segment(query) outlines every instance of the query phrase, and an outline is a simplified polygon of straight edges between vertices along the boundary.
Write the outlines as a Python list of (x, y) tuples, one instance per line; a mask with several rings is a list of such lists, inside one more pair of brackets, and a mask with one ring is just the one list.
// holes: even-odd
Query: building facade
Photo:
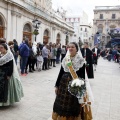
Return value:
[(92, 25), (85, 24), (87, 25), (81, 24), (79, 28), (80, 34), (80, 39), (82, 40), (83, 44), (84, 42), (88, 42), (90, 47), (94, 46), (93, 45), (92, 34), (93, 29)]
[(100, 34), (100, 45), (101, 47), (105, 47), (106, 45), (110, 40), (110, 36), (108, 35), (108, 31), (110, 31), (115, 28), (120, 28), (120, 6), (96, 6), (94, 10), (94, 14), (93, 25), (93, 37), (98, 31)]
[(81, 41), (82, 43), (87, 42), (92, 42), (90, 41), (91, 39), (92, 33), (92, 29), (91, 25), (88, 24), (88, 15), (83, 11), (82, 10), (81, 15), (71, 15), (70, 17), (70, 15), (66, 17), (66, 22), (70, 24), (74, 27), (74, 34), (73, 39), (76, 43), (77, 42)]
[[(1, 0), (0, 3), (0, 38), (6, 38), (7, 42), (8, 41), (15, 39), (20, 43), (22, 42), (23, 38), (27, 37), (30, 41), (34, 41), (35, 40), (35, 36), (33, 34), (34, 29), (32, 21), (37, 18), (41, 23), (39, 30), (39, 34), (37, 36), (37, 42), (39, 42), (43, 43), (43, 41), (55, 43), (59, 43), (64, 44), (66, 43), (66, 36), (68, 39), (68, 43), (70, 39), (71, 39), (74, 32), (73, 29), (73, 27), (65, 22), (65, 20), (60, 17), (56, 16), (56, 14), (52, 8), (52, 4), (51, 0)], [(70, 33), (66, 35), (66, 32), (68, 32)]]
[(78, 40), (79, 36), (79, 32), (80, 20), (80, 16), (68, 16), (70, 17), (66, 17), (65, 20), (66, 22), (74, 27), (74, 34), (72, 40), (72, 41), (77, 42), (78, 42), (79, 38)]

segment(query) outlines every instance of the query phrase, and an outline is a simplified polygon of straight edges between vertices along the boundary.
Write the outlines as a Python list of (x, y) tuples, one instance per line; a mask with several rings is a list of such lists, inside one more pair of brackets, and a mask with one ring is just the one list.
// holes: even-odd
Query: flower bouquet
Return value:
[(68, 86), (68, 90), (71, 94), (75, 96), (79, 99), (82, 99), (84, 95), (86, 92), (86, 87), (85, 80), (80, 78), (79, 79), (75, 79), (69, 82)]

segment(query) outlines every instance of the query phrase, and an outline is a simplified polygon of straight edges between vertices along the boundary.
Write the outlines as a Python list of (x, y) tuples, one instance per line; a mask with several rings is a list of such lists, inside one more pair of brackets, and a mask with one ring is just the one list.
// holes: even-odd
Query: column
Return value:
[(16, 30), (17, 26), (16, 21), (17, 23), (16, 18), (17, 20), (15, 12), (12, 12), (12, 16), (11, 20), (13, 21), (11, 21), (12, 25), (11, 23), (12, 29), (11, 27), (12, 31), (11, 29), (12, 36), (12, 40), (17, 38), (17, 31)]
[(11, 5), (9, 3), (8, 5), (7, 18), (7, 39), (6, 37), (7, 41), (8, 41), (12, 40), (12, 36), (11, 31), (12, 31), (11, 26)]
[(53, 30), (51, 26), (50, 28), (50, 33), (51, 33), (50, 37), (50, 41), (48, 41), (53, 43)]
[(16, 18), (16, 39), (20, 45), (21, 41), (22, 43), (23, 37), (23, 18), (22, 20), (23, 16), (21, 15), (17, 15)]

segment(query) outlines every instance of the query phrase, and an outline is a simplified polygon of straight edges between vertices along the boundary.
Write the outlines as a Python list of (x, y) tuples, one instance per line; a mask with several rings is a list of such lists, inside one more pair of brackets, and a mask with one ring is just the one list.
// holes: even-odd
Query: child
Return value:
[(43, 62), (43, 58), (41, 53), (40, 50), (37, 54), (37, 65), (38, 71), (41, 71), (42, 69)]

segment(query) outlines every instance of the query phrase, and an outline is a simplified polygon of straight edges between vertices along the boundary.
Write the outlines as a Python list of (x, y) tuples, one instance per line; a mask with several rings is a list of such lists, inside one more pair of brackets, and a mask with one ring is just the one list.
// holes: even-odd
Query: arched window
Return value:
[(44, 32), (44, 36), (49, 36), (49, 34), (48, 30), (45, 30)]
[(3, 38), (4, 36), (4, 26), (2, 17), (0, 15), (0, 38)]
[(98, 26), (98, 32), (101, 33), (103, 32), (103, 26), (104, 25), (100, 24)]
[(45, 44), (47, 44), (49, 41), (49, 31), (47, 29), (44, 31), (43, 42)]
[(3, 26), (3, 22), (1, 16), (0, 19), (0, 26)]
[(57, 35), (56, 44), (60, 44), (60, 39), (61, 41), (60, 37), (60, 34), (58, 33)]
[(27, 38), (30, 42), (32, 39), (32, 28), (30, 24), (28, 23), (27, 22), (24, 26), (23, 31), (23, 39)]
[(31, 27), (29, 23), (28, 23), (24, 25), (23, 31), (26, 32), (31, 32), (32, 31)]

